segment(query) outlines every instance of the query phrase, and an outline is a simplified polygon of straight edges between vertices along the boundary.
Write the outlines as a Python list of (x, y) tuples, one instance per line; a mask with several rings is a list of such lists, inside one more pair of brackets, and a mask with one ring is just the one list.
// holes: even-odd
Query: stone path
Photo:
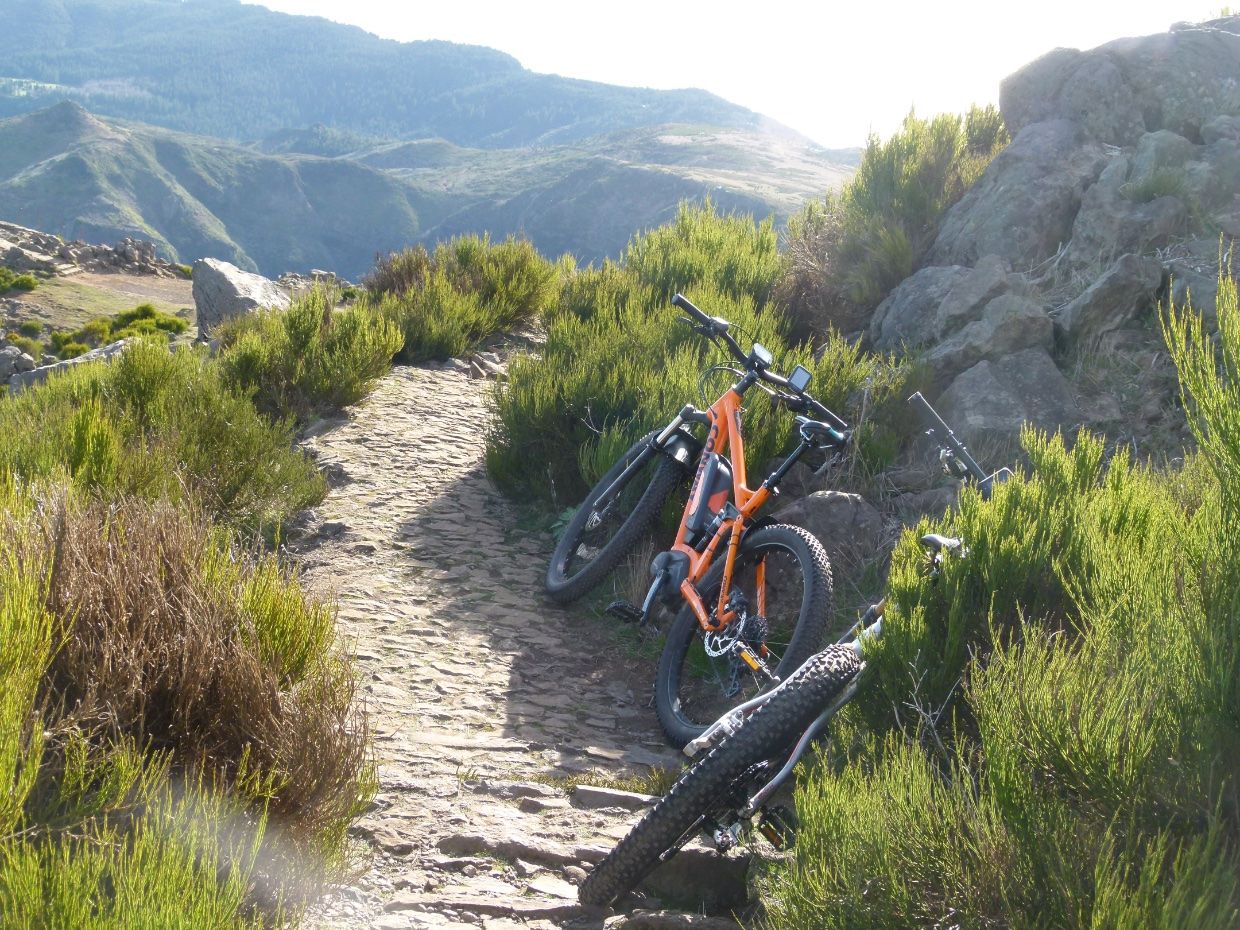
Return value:
[(542, 598), (541, 586), (550, 540), (517, 530), (512, 509), (487, 478), (482, 460), (489, 384), (446, 369), (396, 368), (367, 400), (307, 441), (336, 486), (317, 514), (313, 536), (298, 545), (308, 586), (339, 598), (342, 634), (357, 653), (379, 759), (381, 786), (374, 808), (354, 829), (369, 853), (369, 868), (352, 886), (336, 889), (317, 916), (321, 928), (514, 928), (663, 926), (653, 915), (612, 916), (584, 911), (577, 905), (575, 884), (629, 827), (642, 803), (628, 796), (581, 790), (572, 795), (546, 781), (592, 771), (615, 774), (679, 766), (678, 756), (665, 747), (648, 702), (650, 670), (625, 659), (607, 625), (558, 610)]

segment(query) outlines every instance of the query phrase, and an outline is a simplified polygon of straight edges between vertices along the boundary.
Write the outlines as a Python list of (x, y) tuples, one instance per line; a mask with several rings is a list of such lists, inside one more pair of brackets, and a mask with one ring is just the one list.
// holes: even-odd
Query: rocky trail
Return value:
[[(642, 796), (564, 783), (648, 772), (654, 767), (679, 768), (679, 756), (665, 746), (648, 701), (650, 671), (627, 659), (608, 625), (551, 606), (540, 590), (550, 538), (517, 529), (514, 511), (489, 481), (483, 462), (488, 383), (450, 369), (397, 367), (363, 403), (319, 428), (307, 444), (333, 479), (333, 490), (295, 546), (309, 588), (339, 599), (341, 635), (357, 655), (379, 763), (380, 790), (371, 811), (354, 828), (368, 867), (351, 885), (334, 890), (316, 916), (322, 928), (485, 928), (578, 928), (736, 927), (730, 919), (664, 911), (655, 898), (631, 897), (626, 915), (586, 910), (577, 905), (575, 884), (645, 809)], [(648, 883), (710, 901), (727, 913), (726, 892), (744, 893), (743, 862), (709, 860), (707, 851), (689, 849)], [(711, 874), (710, 887), (696, 888), (702, 872)]]

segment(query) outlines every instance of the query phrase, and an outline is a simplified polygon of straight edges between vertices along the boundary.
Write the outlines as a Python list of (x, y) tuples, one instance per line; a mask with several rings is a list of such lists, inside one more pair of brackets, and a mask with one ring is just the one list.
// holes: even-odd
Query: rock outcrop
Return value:
[(44, 382), (50, 375), (61, 372), (74, 366), (96, 361), (109, 361), (120, 355), (131, 340), (124, 339), (93, 350), (71, 359), (56, 362), (52, 364), (38, 367), (33, 366), (15, 369), (8, 381), (10, 394), (15, 394), (28, 387)]
[(129, 238), (125, 238), (114, 244), (90, 244), (80, 241), (65, 242), (60, 237), (10, 223), (0, 222), (0, 263), (14, 270), (48, 275), (73, 273), (80, 270), (103, 272), (123, 272), (128, 274), (179, 277), (184, 275), (180, 267), (159, 257), (153, 242)]
[[(867, 333), (878, 350), (913, 349), (925, 365), (945, 416), (969, 438), (1012, 438), (1024, 420), (1051, 429), (1107, 419), (1082, 408), (1078, 388), (1063, 373), (1100, 348), (1142, 344), (1157, 336), (1150, 315), (1159, 299), (1192, 300), (1211, 322), (1222, 233), (1224, 248), (1240, 234), (1240, 16), (1197, 25), (1180, 24), (1165, 34), (1116, 41), (1086, 52), (1058, 48), (1003, 81), (1000, 107), (1012, 140), (959, 202), (946, 213), (921, 268), (899, 285), (875, 311)], [(1098, 396), (1099, 409), (1113, 407), (1112, 398)]]
[(221, 321), (266, 307), (287, 308), (290, 302), (288, 294), (274, 282), (260, 275), (243, 271), (230, 263), (215, 259), (207, 258), (196, 261), (192, 267), (193, 291), (200, 337), (205, 337)]

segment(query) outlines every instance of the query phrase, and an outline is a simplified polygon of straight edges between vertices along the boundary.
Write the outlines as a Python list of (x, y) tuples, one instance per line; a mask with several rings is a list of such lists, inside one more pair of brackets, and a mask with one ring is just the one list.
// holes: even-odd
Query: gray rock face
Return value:
[(93, 350), (75, 358), (58, 362), (54, 364), (15, 372), (9, 378), (9, 390), (11, 394), (16, 394), (27, 387), (44, 382), (49, 375), (61, 372), (74, 366), (96, 361), (112, 360), (121, 354), (131, 340), (123, 339), (109, 345)]
[(776, 519), (806, 528), (817, 537), (824, 547), (834, 567), (846, 571), (860, 559), (875, 553), (881, 539), (883, 528), (882, 518), (876, 509), (859, 495), (827, 490), (815, 492), (779, 511)]
[(1020, 293), (1025, 289), (1020, 275), (1011, 275), (1008, 263), (997, 256), (990, 255), (982, 258), (971, 272), (964, 278), (946, 295), (936, 311), (933, 325), (935, 338), (940, 340), (954, 333), (969, 322), (979, 317), (987, 304), (995, 298), (1009, 291)]
[(927, 343), (933, 338), (935, 316), (944, 298), (969, 275), (969, 269), (957, 266), (937, 267), (925, 267), (904, 280), (877, 308), (871, 321), (870, 337), (876, 348), (887, 351), (905, 346), (914, 347)]
[(1056, 336), (1062, 341), (1079, 346), (1093, 346), (1104, 335), (1129, 323), (1152, 305), (1163, 280), (1163, 266), (1157, 259), (1127, 253), (1118, 260), (1083, 293), (1064, 308), (1055, 319)]
[(927, 257), (927, 264), (973, 266), (983, 255), (998, 255), (1020, 271), (1035, 266), (1056, 253), (1061, 243), (1066, 242), (1086, 189), (1097, 177), (1106, 160), (1101, 146), (1088, 140), (1076, 124), (1063, 119), (1036, 123), (1025, 127), (993, 161), (967, 194), (945, 214), (936, 240)]
[(288, 308), (289, 296), (272, 281), (260, 275), (246, 272), (227, 262), (208, 258), (196, 261), (193, 266), (193, 295), (197, 310), (197, 318), (200, 336), (205, 336), (221, 321), (266, 307)]
[(1055, 49), (1003, 80), (1000, 90), (1000, 104), (1008, 130), (1014, 133), (1032, 124), (1057, 119), (1072, 119), (1097, 141), (1119, 145), (1143, 132), (1145, 126), (1140, 104), (1114, 57), (1100, 50), (1091, 53), (1070, 49)]
[(1094, 140), (1121, 146), (1133, 146), (1143, 133), (1166, 129), (1196, 142), (1203, 139), (1203, 128), (1220, 114), (1240, 114), (1240, 18), (1233, 17), (1152, 36), (1121, 39), (1086, 52), (1063, 49), (1053, 51), (1013, 74), (1000, 85), (1000, 105), (1009, 132), (1016, 133), (1035, 123), (1055, 118), (1074, 120)]
[(1017, 438), (1022, 424), (1027, 422), (1046, 430), (1069, 429), (1082, 421), (1083, 417), (1067, 381), (1044, 349), (1034, 348), (1011, 354), (993, 361), (984, 360), (960, 374), (939, 398), (936, 406), (943, 417), (968, 443), (991, 442), (1010, 442)]
[(953, 336), (933, 348), (924, 358), (937, 384), (945, 384), (956, 374), (986, 359), (996, 359), (1024, 349), (1035, 348), (1048, 351), (1053, 347), (1053, 326), (1042, 305), (1027, 297), (1005, 293), (988, 302), (979, 318), (969, 323)]
[(1138, 183), (1129, 181), (1132, 161), (1123, 155), (1113, 159), (1094, 185), (1086, 192), (1072, 227), (1070, 244), (1063, 257), (1069, 267), (1090, 268), (1105, 264), (1126, 253), (1144, 253), (1163, 246), (1187, 230), (1188, 211), (1184, 202), (1177, 195), (1152, 196), (1147, 202)]

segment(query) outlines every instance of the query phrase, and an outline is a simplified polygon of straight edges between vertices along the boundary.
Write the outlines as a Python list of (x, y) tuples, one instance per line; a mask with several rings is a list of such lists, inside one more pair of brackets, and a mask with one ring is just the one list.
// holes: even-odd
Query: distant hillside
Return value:
[[(423, 223), (431, 240), (486, 228), (497, 236), (524, 231), (546, 255), (571, 252), (585, 261), (617, 254), (634, 232), (671, 221), (680, 200), (710, 196), (721, 209), (775, 217), (780, 223), (812, 197), (841, 185), (852, 173), (860, 150), (828, 151), (792, 138), (690, 125), (671, 125), (611, 133), (570, 146), (514, 150), (468, 150), (435, 140), (384, 145), (350, 155), (368, 165), (385, 168), (417, 187), (424, 197)], [(465, 204), (440, 217), (429, 205), (437, 199), (446, 206)]]
[[(466, 232), (524, 233), (547, 255), (571, 251), (585, 262), (617, 254), (635, 232), (670, 219), (679, 200), (711, 196), (720, 208), (785, 218), (806, 199), (840, 183), (852, 171), (823, 150), (789, 138), (693, 126), (662, 127), (613, 134), (574, 145), (512, 150), (470, 149), (439, 140), (381, 144), (332, 158), (299, 154), (271, 154), (216, 140), (94, 115), (66, 101), (48, 109), (0, 121), (0, 218), (72, 238), (106, 242), (130, 235), (154, 241), (165, 258), (183, 261), (216, 256), (269, 274), (323, 267), (354, 279), (371, 266), (375, 253)], [(316, 147), (333, 152), (365, 140), (337, 132), (308, 132), (269, 137), (270, 148)]]
[(504, 147), (567, 142), (615, 130), (673, 122), (755, 129), (767, 122), (757, 114), (700, 90), (662, 91), (620, 87), (529, 72), (510, 56), (491, 49), (434, 41), (400, 43), (318, 18), (285, 15), (232, 0), (0, 0), (0, 116), (29, 112), (69, 96), (96, 113), (138, 120), (169, 128), (239, 140), (257, 140), (287, 128), (301, 128), (320, 123), (340, 130), (388, 138), (438, 137), (472, 147)]
[(150, 127), (98, 119), (70, 102), (42, 111), (0, 122), (0, 217), (70, 238), (107, 242), (128, 235), (154, 240), (164, 257), (185, 260), (209, 255), (270, 273), (321, 266), (355, 276), (369, 266), (376, 251), (396, 248), (417, 238), (421, 232), (413, 189), (393, 176), (355, 162), (303, 156), (273, 157), (210, 140)]

